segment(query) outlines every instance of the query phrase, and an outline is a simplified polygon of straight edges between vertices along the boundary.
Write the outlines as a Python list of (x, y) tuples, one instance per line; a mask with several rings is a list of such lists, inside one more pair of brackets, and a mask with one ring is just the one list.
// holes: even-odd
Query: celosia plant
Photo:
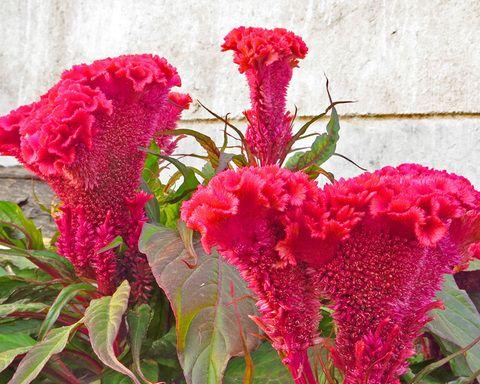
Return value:
[[(246, 136), (228, 120), (205, 108), (226, 124), (221, 147), (206, 134), (190, 129), (174, 130), (182, 112), (191, 102), (190, 96), (170, 91), (181, 83), (177, 71), (163, 59), (153, 55), (128, 55), (73, 67), (38, 102), (21, 107), (0, 119), (0, 153), (14, 156), (52, 187), (62, 202), (53, 212), (60, 234), (47, 246), (41, 233), (16, 204), (0, 201), (0, 381), (15, 384), (37, 381), (58, 383), (121, 382), (126, 374), (134, 384), (160, 382), (201, 384), (221, 381), (250, 383), (286, 379), (277, 352), (296, 384), (398, 384), (416, 374), (415, 383), (427, 372), (419, 369), (449, 352), (451, 359), (480, 342), (463, 329), (457, 341), (450, 337), (464, 324), (480, 328), (480, 314), (451, 277), (442, 292), (447, 310), (436, 321), (452, 316), (447, 328), (430, 323), (430, 310), (443, 307), (436, 296), (445, 275), (465, 270), (473, 258), (480, 258), (480, 195), (465, 178), (411, 164), (387, 168), (339, 182), (322, 166), (335, 152), (341, 126), (335, 106), (327, 86), (330, 106), (292, 133), (295, 120), (286, 110), (286, 94), (293, 70), (308, 51), (302, 39), (285, 29), (237, 28), (226, 35), (222, 50), (232, 50), (240, 72), (247, 75), (252, 108), (244, 113), (248, 121)], [(447, 381), (473, 381), (478, 374), (479, 352), (470, 350), (466, 358), (441, 368)], [(207, 153), (191, 155), (209, 161), (200, 170), (180, 162), (175, 151), (179, 137), (192, 136)], [(470, 271), (456, 279), (462, 288), (478, 292), (477, 272)], [(313, 123), (331, 111), (326, 133), (306, 133)], [(316, 136), (309, 148), (293, 148), (300, 139)], [(178, 169), (164, 185), (162, 171), (170, 165)], [(187, 226), (199, 232), (204, 251), (193, 234), (179, 219), (179, 208)], [(315, 180), (321, 174), (333, 184), (320, 188)], [(230, 128), (241, 145), (229, 146)], [(265, 344), (253, 352), (259, 338), (271, 343), (275, 351)], [(153, 273), (161, 290), (153, 290)]]
[(317, 341), (320, 296), (332, 300), (338, 332), (332, 353), (335, 363), (345, 374), (345, 384), (394, 384), (407, 369), (406, 359), (414, 354), (413, 343), (428, 320), (428, 311), (441, 305), (433, 298), (441, 284), (443, 275), (465, 267), (479, 248), (480, 214), (480, 197), (468, 181), (459, 177), (413, 165), (390, 168), (327, 186), (324, 192), (306, 179), (306, 175), (268, 166), (284, 158), (292, 136), (290, 118), (285, 112), (285, 93), (294, 67), (307, 50), (300, 38), (282, 29), (269, 30), (240, 27), (226, 35), (223, 49), (235, 51), (234, 61), (239, 65), (240, 72), (246, 72), (251, 92), (252, 109), (245, 114), (249, 122), (246, 143), (258, 160), (260, 167), (226, 171), (214, 177), (206, 187), (201, 187), (182, 208), (182, 218), (192, 228), (200, 232), (205, 250), (217, 245), (219, 253), (237, 268), (260, 300), (256, 303), (262, 315), (257, 320), (290, 370), (296, 383), (316, 383), (305, 351)]
[(250, 90), (251, 109), (244, 113), (249, 123), (246, 136), (247, 142), (250, 148), (258, 158), (261, 165), (276, 164), (286, 156), (285, 152), (292, 135), (291, 128), (291, 116), (286, 110), (286, 95), (288, 86), (292, 76), (292, 69), (298, 65), (299, 59), (303, 59), (307, 52), (307, 47), (300, 37), (282, 28), (278, 28), (271, 30), (260, 28), (250, 28), (240, 27), (232, 30), (225, 38), (225, 42), (222, 46), (223, 50), (234, 50), (234, 62), (238, 64), (240, 73), (245, 73)]
[[(35, 103), (19, 108), (0, 120), (0, 150), (3, 154), (12, 155), (49, 184), (62, 200), (61, 212), (57, 220), (60, 236), (57, 243), (59, 252), (73, 263), (79, 275), (97, 279), (99, 291), (105, 294), (112, 293), (117, 283), (126, 277), (131, 281), (134, 296), (139, 300), (147, 298), (152, 278), (145, 257), (138, 251), (137, 244), (142, 224), (145, 220), (144, 207), (150, 197), (139, 189), (141, 173), (145, 156), (139, 147), (146, 147), (158, 131), (173, 129), (182, 109), (189, 107), (189, 96), (169, 92), (171, 88), (181, 84), (177, 71), (165, 59), (146, 54), (123, 56), (96, 61), (90, 65), (78, 65), (63, 73), (60, 81)], [(122, 236), (128, 248), (120, 261), (113, 250), (98, 252), (118, 235)], [(158, 141), (169, 153), (173, 148), (172, 141), (160, 135)]]
[(302, 173), (294, 173), (274, 166), (243, 168), (236, 172), (231, 170), (225, 171), (211, 180), (207, 187), (200, 187), (190, 200), (184, 203), (182, 209), (182, 218), (188, 226), (202, 233), (202, 244), (208, 253), (214, 245), (223, 257), (236, 267), (258, 298), (257, 306), (262, 316), (255, 320), (269, 337), (273, 345), (291, 371), (296, 383), (315, 383), (306, 350), (316, 342), (320, 304), (312, 270), (304, 261), (312, 256), (322, 260), (325, 234), (317, 230), (317, 223), (324, 215), (324, 207), (319, 188)]
[(336, 363), (345, 373), (345, 384), (388, 384), (399, 383), (399, 376), (405, 373), (408, 364), (406, 359), (414, 354), (414, 340), (420, 335), (422, 327), (430, 320), (429, 310), (442, 307), (442, 303), (434, 299), (435, 293), (440, 289), (444, 274), (464, 269), (473, 257), (479, 257), (480, 231), (480, 195), (466, 179), (445, 172), (433, 170), (416, 165), (407, 164), (396, 168), (389, 167), (348, 180), (342, 180), (325, 188), (328, 214), (331, 218), (349, 216), (358, 221), (351, 231), (348, 239), (339, 246), (331, 262), (320, 269), (319, 282), (323, 294), (333, 300), (334, 318), (338, 327), (333, 354)]

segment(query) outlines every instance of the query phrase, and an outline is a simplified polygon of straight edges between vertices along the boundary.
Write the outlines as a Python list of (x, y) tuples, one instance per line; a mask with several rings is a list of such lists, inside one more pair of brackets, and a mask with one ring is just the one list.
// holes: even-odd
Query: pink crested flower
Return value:
[(239, 71), (246, 74), (250, 90), (251, 109), (245, 112), (249, 125), (247, 130), (246, 139), (251, 150), (259, 159), (261, 165), (277, 164), (286, 154), (286, 147), (291, 138), (291, 116), (286, 110), (286, 95), (288, 86), (292, 76), (292, 69), (297, 66), (299, 60), (304, 58), (308, 49), (300, 37), (282, 28), (269, 29), (240, 27), (233, 29), (226, 37), (221, 49), (234, 51), (234, 62), (239, 65)]
[[(187, 107), (186, 96), (178, 96), (182, 101), (179, 108), (166, 106), (170, 88), (182, 84), (176, 70), (164, 58), (145, 54), (123, 56), (96, 61), (89, 65), (78, 65), (63, 73), (61, 80), (35, 103), (20, 108), (0, 119), (0, 152), (14, 156), (51, 186), (62, 201), (61, 214), (57, 221), (60, 233), (57, 245), (60, 253), (71, 260), (80, 275), (96, 278), (100, 291), (107, 294), (113, 291), (118, 280), (126, 278), (142, 284), (133, 293), (137, 298), (141, 296), (152, 280), (145, 257), (138, 250), (136, 243), (141, 226), (145, 220), (143, 208), (150, 197), (139, 191), (140, 176), (145, 156), (139, 147), (146, 147), (159, 131), (173, 128), (182, 108)], [(113, 250), (98, 252), (118, 235), (123, 237), (128, 246), (127, 256), (120, 261)]]
[[(310, 258), (316, 258), (316, 264), (327, 263), (333, 255), (332, 244), (342, 239), (347, 232), (339, 221), (330, 221), (327, 225), (318, 226), (326, 212), (320, 189), (301, 172), (294, 173), (276, 166), (242, 168), (237, 171), (227, 170), (214, 177), (206, 187), (201, 186), (182, 207), (181, 216), (189, 227), (200, 232), (203, 246), (208, 253), (214, 245), (220, 254), (230, 263), (235, 266), (258, 298), (257, 306), (261, 315), (256, 321), (270, 338), (273, 345), (291, 371), (296, 383), (315, 383), (308, 360), (306, 350), (316, 342), (318, 325), (320, 319), (318, 293), (314, 281), (315, 270), (307, 265)], [(330, 244), (324, 239), (328, 236)]]
[(406, 359), (414, 354), (414, 341), (419, 335), (423, 326), (430, 320), (429, 310), (441, 307), (434, 294), (440, 289), (444, 274), (465, 268), (473, 257), (479, 257), (480, 231), (480, 195), (465, 178), (411, 164), (406, 164), (396, 168), (388, 167), (325, 187), (327, 209), (331, 221), (349, 215), (358, 222), (351, 228), (347, 239), (338, 245), (331, 262), (318, 269), (319, 287), (323, 294), (332, 300), (338, 330), (333, 351), (335, 363), (344, 371), (346, 384), (388, 384), (399, 383), (399, 376), (405, 372), (408, 365)]
[(160, 135), (159, 133), (163, 131), (169, 131), (174, 130), (181, 115), (182, 111), (188, 109), (192, 100), (190, 95), (176, 92), (170, 92), (162, 114), (159, 123), (160, 128), (155, 136), (156, 143), (162, 151), (162, 154), (167, 155), (171, 155), (177, 146), (178, 140), (173, 140), (171, 136), (167, 135)]

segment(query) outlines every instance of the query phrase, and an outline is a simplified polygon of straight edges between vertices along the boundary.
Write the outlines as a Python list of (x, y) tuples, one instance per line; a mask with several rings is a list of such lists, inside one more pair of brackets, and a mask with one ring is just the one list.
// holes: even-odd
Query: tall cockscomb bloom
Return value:
[(466, 179), (444, 172), (432, 170), (416, 165), (407, 164), (395, 168), (389, 167), (348, 180), (343, 180), (325, 188), (328, 215), (331, 220), (348, 215), (358, 221), (352, 228), (348, 238), (339, 245), (331, 262), (325, 266), (319, 268), (319, 287), (333, 302), (338, 331), (333, 352), (336, 364), (345, 372), (345, 384), (386, 384), (399, 383), (399, 376), (404, 373), (408, 365), (406, 359), (414, 353), (414, 340), (420, 333), (422, 328), (430, 319), (428, 313), (431, 309), (441, 307), (441, 303), (435, 300), (435, 293), (441, 286), (443, 275), (466, 267), (471, 258), (480, 256), (480, 196)]
[(307, 52), (307, 47), (300, 37), (282, 28), (269, 29), (240, 27), (233, 29), (226, 37), (221, 49), (234, 51), (234, 62), (238, 64), (240, 73), (245, 73), (247, 78), (250, 90), (251, 109), (245, 112), (249, 125), (247, 130), (246, 139), (253, 153), (258, 157), (261, 165), (277, 164), (280, 159), (284, 158), (287, 144), (291, 138), (291, 116), (286, 110), (286, 96), (288, 85), (292, 76), (292, 69), (298, 65), (299, 59), (303, 59)]
[(261, 315), (257, 322), (269, 337), (285, 363), (290, 369), (297, 383), (315, 383), (306, 352), (315, 341), (320, 317), (318, 294), (314, 282), (314, 270), (308, 267), (308, 260), (315, 257), (317, 264), (326, 263), (332, 256), (332, 244), (343, 238), (350, 224), (343, 221), (321, 222), (325, 213), (321, 190), (301, 172), (294, 173), (276, 166), (242, 168), (237, 171), (227, 170), (214, 177), (206, 187), (200, 187), (182, 207), (182, 218), (190, 228), (197, 230), (202, 236), (202, 243), (207, 253), (214, 245), (223, 257), (237, 268), (259, 300), (257, 304)]
[[(170, 89), (181, 84), (175, 68), (162, 58), (146, 54), (123, 56), (96, 61), (89, 65), (78, 65), (63, 73), (60, 81), (36, 102), (13, 111), (0, 119), (0, 152), (14, 156), (51, 186), (62, 201), (61, 213), (57, 220), (60, 236), (57, 243), (59, 252), (72, 261), (80, 275), (95, 278), (102, 293), (111, 293), (119, 279), (127, 278), (132, 282), (133, 294), (140, 300), (148, 293), (151, 277), (145, 257), (139, 252), (136, 244), (141, 226), (145, 219), (143, 208), (150, 197), (139, 190), (140, 175), (145, 155), (139, 148), (146, 147), (158, 131), (172, 128), (182, 109), (188, 106), (188, 98), (173, 94), (173, 98), (183, 102), (170, 106), (167, 101)], [(120, 234), (129, 248), (119, 261), (113, 250), (97, 252)]]

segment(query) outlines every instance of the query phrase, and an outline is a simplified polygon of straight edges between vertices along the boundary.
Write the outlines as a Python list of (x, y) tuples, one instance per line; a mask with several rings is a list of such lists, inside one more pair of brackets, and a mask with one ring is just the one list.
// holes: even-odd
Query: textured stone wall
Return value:
[[(164, 56), (179, 69), (186, 91), (221, 114), (229, 112), (238, 119), (248, 103), (246, 83), (231, 61), (231, 53), (221, 53), (219, 47), (225, 34), (234, 26), (242, 25), (286, 27), (301, 35), (311, 50), (295, 72), (289, 94), (289, 106), (298, 105), (301, 120), (320, 112), (327, 104), (324, 73), (329, 76), (333, 98), (357, 100), (354, 104), (338, 107), (343, 118), (339, 151), (371, 170), (384, 165), (413, 161), (463, 174), (480, 187), (480, 49), (480, 2), (476, 0), (383, 1), (369, 0), (332, 0), (328, 1), (286, 0), (179, 0), (173, 1), (129, 0), (2, 0), (0, 10), (0, 115), (17, 106), (33, 101), (56, 82), (62, 70), (74, 64), (119, 54), (149, 52)], [(220, 125), (195, 104), (185, 116), (184, 126), (219, 136)], [(326, 167), (339, 176), (354, 176), (359, 170), (340, 158), (333, 158)], [(24, 198), (18, 189), (11, 189), (12, 178), (2, 178), (0, 182), (0, 197), (15, 200)], [(180, 150), (187, 153), (199, 149), (187, 140)], [(0, 165), (12, 165), (12, 159), (2, 157)], [(325, 121), (315, 126), (323, 131)], [(10, 171), (3, 167), (0, 174)]]

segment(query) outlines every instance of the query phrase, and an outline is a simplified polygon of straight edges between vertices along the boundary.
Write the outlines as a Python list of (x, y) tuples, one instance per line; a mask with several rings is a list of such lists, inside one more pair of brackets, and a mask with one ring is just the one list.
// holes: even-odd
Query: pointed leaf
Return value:
[(27, 384), (31, 382), (35, 379), (52, 356), (63, 351), (67, 344), (71, 333), (81, 324), (79, 322), (71, 325), (58, 328), (51, 330), (47, 335), (44, 340), (33, 346), (20, 363), (14, 375), (8, 384)]
[(340, 128), (339, 123), (338, 115), (335, 108), (332, 108), (331, 116), (326, 128), (327, 132), (320, 135), (316, 138), (311, 146), (311, 149), (305, 152), (299, 152), (292, 156), (287, 162), (285, 167), (291, 170), (295, 171), (304, 169), (314, 165), (320, 166), (334, 154), (339, 137), (338, 133)]
[[(156, 195), (146, 181), (142, 179), (141, 182), (141, 189), (148, 194), (154, 196), (146, 203), (145, 207), (145, 211), (149, 220), (149, 221), (157, 223), (160, 219), (160, 210), (158, 201), (156, 197)], [(154, 160), (158, 161), (156, 158)]]
[(40, 340), (43, 339), (47, 332), (53, 327), (59, 316), (62, 310), (74, 297), (78, 295), (82, 292), (89, 291), (94, 291), (97, 289), (95, 287), (89, 284), (85, 283), (79, 283), (66, 286), (60, 292), (51, 306), (40, 328), (38, 337)]
[[(291, 384), (292, 380), (291, 375), (287, 368), (283, 365), (278, 354), (271, 346), (269, 342), (263, 342), (260, 348), (251, 354), (254, 366), (253, 377), (252, 384)], [(243, 384), (244, 373), (246, 366), (244, 357), (239, 357), (231, 360), (225, 373), (224, 384)]]
[(148, 330), (153, 314), (150, 306), (146, 304), (143, 304), (128, 312), (127, 317), (127, 321), (129, 330), (130, 342), (133, 360), (136, 372), (141, 376), (144, 381), (147, 381), (142, 373), (140, 357), (142, 345)]
[(0, 334), (0, 372), (7, 368), (14, 359), (18, 355), (25, 353), (32, 348), (35, 343), (35, 340), (26, 334), (20, 333), (13, 334)]
[(0, 243), (12, 244), (21, 248), (38, 249), (43, 249), (44, 247), (42, 234), (32, 221), (27, 219), (18, 205), (7, 201), (0, 201)]
[[(431, 333), (440, 338), (440, 342), (446, 340), (456, 346), (456, 350), (449, 350), (448, 345), (444, 345), (449, 352), (454, 352), (459, 349), (463, 348), (473, 341), (476, 337), (480, 336), (480, 316), (475, 306), (465, 291), (459, 289), (452, 276), (447, 276), (444, 283), (443, 289), (437, 294), (437, 298), (441, 299), (445, 307), (445, 310), (434, 310), (434, 318), (426, 327)], [(466, 353), (466, 360), (468, 365), (473, 372), (480, 367), (480, 346), (478, 343)]]
[(220, 155), (220, 151), (217, 147), (214, 141), (208, 136), (197, 131), (189, 129), (174, 129), (176, 130), (162, 132), (161, 134), (166, 135), (185, 135), (192, 136), (202, 147), (202, 148), (206, 150), (208, 157), (213, 167), (217, 167), (219, 164)]
[(62, 278), (75, 279), (74, 269), (71, 263), (65, 258), (52, 251), (46, 250), (26, 250), (19, 248), (13, 248), (9, 249), (0, 249), (0, 255), (4, 255), (10, 257), (21, 257), (25, 258), (47, 273), (56, 278)]
[(5, 317), (13, 313), (18, 312), (35, 312), (35, 313), (44, 311), (49, 306), (43, 303), (34, 302), (30, 302), (27, 300), (20, 300), (13, 303), (4, 304), (0, 305), (0, 318)]
[(178, 160), (167, 156), (159, 155), (157, 156), (173, 164), (181, 173), (184, 179), (183, 183), (180, 186), (172, 195), (168, 196), (166, 203), (172, 204), (177, 202), (185, 198), (195, 190), (199, 183), (198, 179), (196, 178), (195, 173), (192, 168), (186, 166)]
[(113, 345), (119, 330), (123, 316), (127, 308), (130, 291), (130, 287), (127, 281), (124, 281), (112, 296), (107, 296), (91, 301), (90, 305), (85, 313), (85, 325), (88, 330), (92, 348), (101, 361), (110, 368), (127, 376), (134, 381), (135, 384), (141, 384), (134, 374), (117, 359), (114, 352)]
[(258, 343), (258, 339), (252, 334), (261, 332), (248, 316), (256, 313), (255, 303), (250, 299), (239, 300), (237, 314), (231, 302), (230, 287), (233, 283), (235, 297), (243, 297), (251, 294), (236, 270), (225, 262), (216, 252), (207, 256), (198, 242), (194, 244), (195, 252), (198, 257), (195, 268), (188, 268), (185, 262), (191, 257), (177, 231), (145, 223), (139, 246), (142, 252), (146, 254), (157, 282), (165, 292), (171, 304), (176, 317), (177, 347), (180, 362), (188, 383), (195, 384), (221, 383), (224, 371), (229, 359), (244, 352), (238, 324), (239, 319), (244, 332), (248, 348), (252, 350)]

